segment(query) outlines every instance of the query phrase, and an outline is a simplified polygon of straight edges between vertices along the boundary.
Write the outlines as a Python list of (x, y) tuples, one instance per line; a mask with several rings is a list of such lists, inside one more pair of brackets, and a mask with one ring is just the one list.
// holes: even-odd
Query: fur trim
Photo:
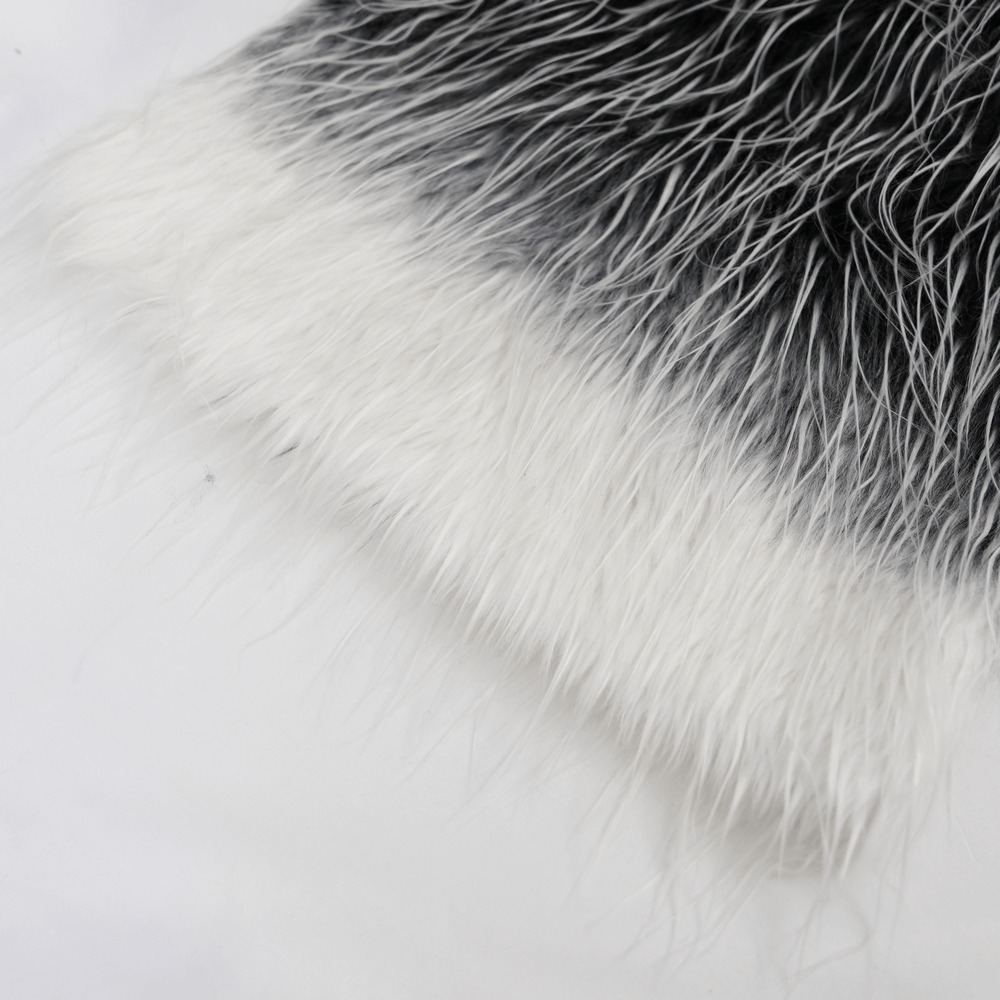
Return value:
[(54, 271), (80, 280), (107, 327), (158, 372), (173, 372), (178, 393), (246, 432), (257, 464), (280, 457), (285, 485), (316, 518), (349, 518), (398, 562), (408, 579), (516, 659), (532, 661), (585, 712), (609, 719), (641, 767), (665, 761), (688, 769), (693, 802), (726, 826), (763, 823), (771, 857), (845, 863), (871, 825), (905, 820), (926, 775), (935, 773), (957, 712), (994, 658), (996, 383), (996, 78), (1000, 4), (979, 2), (607, 3), (369, 1), (314, 3), (212, 71), (154, 100), (139, 117), (104, 128), (48, 167), (32, 217)]

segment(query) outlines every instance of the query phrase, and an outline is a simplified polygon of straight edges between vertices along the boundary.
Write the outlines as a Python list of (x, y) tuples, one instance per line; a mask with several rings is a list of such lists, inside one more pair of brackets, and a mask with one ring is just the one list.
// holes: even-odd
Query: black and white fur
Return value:
[(607, 719), (641, 767), (668, 761), (690, 774), (691, 807), (728, 827), (749, 823), (766, 831), (765, 854), (835, 865), (848, 861), (870, 827), (903, 820), (938, 765), (964, 703), (994, 662), (998, 516), (997, 361), (1000, 5), (992, 0), (746, 0), (452, 0), (349, 0), (311, 4), (210, 71), (157, 97), (138, 115), (104, 127), (49, 164), (29, 216), (51, 270), (79, 286), (111, 335), (180, 396), (244, 431), (252, 462), (282, 456), (284, 488), (316, 518), (349, 519), (471, 630), (539, 670), (584, 713)]

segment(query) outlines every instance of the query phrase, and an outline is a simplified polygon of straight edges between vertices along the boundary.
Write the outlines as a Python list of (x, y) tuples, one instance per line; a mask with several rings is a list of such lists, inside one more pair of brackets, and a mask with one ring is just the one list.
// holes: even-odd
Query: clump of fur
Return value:
[(670, 762), (690, 775), (690, 808), (725, 828), (757, 827), (761, 857), (831, 868), (847, 862), (872, 827), (904, 824), (939, 765), (957, 713), (995, 658), (998, 361), (996, 352), (999, 3), (902, 0), (877, 5), (828, 0), (643, 3), (371, 0), (313, 3), (212, 71), (154, 100), (141, 116), (108, 127), (50, 165), (31, 216), (55, 272), (81, 277), (111, 334), (175, 381), (177, 394), (244, 428), (251, 461), (283, 455), (285, 485), (313, 516), (347, 518), (386, 551), (413, 584), (449, 605), (470, 630), (537, 668), (584, 713), (604, 717), (632, 750), (637, 769)]

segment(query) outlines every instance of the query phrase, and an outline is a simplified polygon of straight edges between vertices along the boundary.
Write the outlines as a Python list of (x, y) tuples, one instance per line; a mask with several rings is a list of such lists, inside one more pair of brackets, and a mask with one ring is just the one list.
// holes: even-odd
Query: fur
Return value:
[(35, 193), (27, 227), (44, 237), (45, 267), (84, 293), (98, 323), (186, 400), (244, 431), (251, 462), (280, 462), (282, 487), (318, 519), (348, 519), (397, 563), (408, 580), (514, 659), (532, 663), (584, 713), (605, 718), (642, 768), (665, 762), (686, 769), (692, 806), (724, 826), (762, 827), (768, 858), (844, 865), (872, 827), (904, 823), (935, 777), (964, 706), (995, 660), (998, 484), (996, 319), (999, 2), (685, 1), (314, 2), (207, 73), (154, 99), (140, 114), (101, 128), (49, 163)]

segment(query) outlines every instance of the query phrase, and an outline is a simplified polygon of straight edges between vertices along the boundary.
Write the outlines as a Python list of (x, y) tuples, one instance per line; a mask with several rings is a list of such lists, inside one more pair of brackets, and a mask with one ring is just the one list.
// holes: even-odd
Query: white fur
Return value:
[(780, 490), (745, 461), (738, 476), (722, 430), (695, 435), (697, 400), (679, 389), (667, 411), (573, 347), (581, 339), (528, 276), (511, 268), (482, 274), (447, 252), (428, 253), (405, 193), (356, 178), (332, 162), (325, 177), (283, 165), (232, 108), (240, 84), (210, 75), (157, 98), (140, 115), (105, 129), (53, 163), (40, 186), (29, 224), (45, 238), (46, 267), (84, 289), (101, 325), (157, 377), (168, 372), (180, 396), (244, 431), (253, 464), (278, 463), (283, 491), (319, 519), (349, 519), (386, 551), (409, 580), (521, 661), (534, 662), (587, 713), (607, 717), (643, 767), (664, 758), (689, 769), (693, 806), (726, 824), (763, 823), (769, 853), (832, 864), (846, 861), (872, 823), (904, 821), (925, 778), (936, 773), (956, 715), (994, 653), (989, 621), (975, 594), (884, 567), (862, 550), (852, 554), (786, 526)]

